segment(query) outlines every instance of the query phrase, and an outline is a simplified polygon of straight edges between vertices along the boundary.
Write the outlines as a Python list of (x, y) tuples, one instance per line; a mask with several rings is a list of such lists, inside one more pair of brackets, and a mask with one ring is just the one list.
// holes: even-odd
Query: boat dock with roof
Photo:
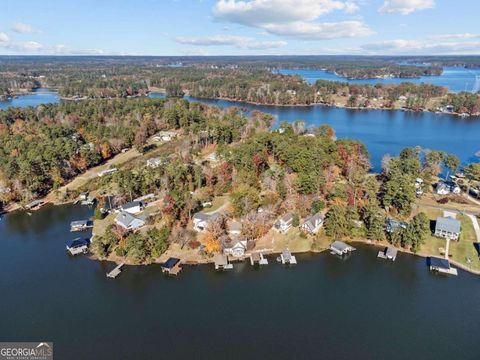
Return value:
[(176, 258), (170, 258), (160, 267), (162, 268), (162, 272), (171, 275), (177, 275), (181, 272), (182, 268), (180, 265), (180, 259)]
[(397, 249), (391, 246), (389, 246), (383, 251), (379, 251), (377, 257), (393, 261), (395, 262), (398, 251)]
[(88, 239), (76, 238), (76, 239), (68, 241), (66, 245), (66, 248), (69, 253), (74, 256), (80, 254), (84, 254), (88, 253), (88, 248), (90, 244), (90, 240)]
[(291, 254), (291, 253), (288, 248), (281, 253), (280, 258), (281, 263), (285, 265), (287, 264), (289, 265), (293, 265), (297, 264), (297, 261), (295, 256)]

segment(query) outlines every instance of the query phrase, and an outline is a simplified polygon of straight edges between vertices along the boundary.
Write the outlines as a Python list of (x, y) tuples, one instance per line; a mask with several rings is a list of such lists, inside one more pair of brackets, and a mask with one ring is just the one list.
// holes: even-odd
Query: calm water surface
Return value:
[(26, 107), (31, 106), (35, 107), (39, 105), (51, 103), (57, 103), (61, 100), (57, 92), (51, 91), (47, 89), (38, 89), (32, 94), (27, 95), (19, 96), (10, 100), (4, 101), (0, 101), (0, 110), (4, 110), (13, 107)]
[(312, 84), (319, 80), (339, 81), (360, 84), (375, 84), (379, 83), (386, 84), (399, 84), (403, 82), (424, 83), (428, 83), (439, 86), (446, 86), (453, 92), (462, 92), (460, 91), (476, 92), (480, 91), (480, 69), (468, 69), (460, 67), (445, 67), (441, 76), (423, 76), (419, 78), (411, 79), (402, 79), (398, 78), (386, 79), (376, 79), (354, 80), (347, 79), (330, 72), (321, 70), (295, 69), (280, 69), (279, 72), (286, 75), (301, 75), (308, 83)]
[(246, 359), (270, 358), (283, 359), (478, 359), (478, 335), (480, 331), (480, 293), (479, 278), (461, 271), (458, 277), (447, 277), (430, 274), (423, 258), (400, 254), (395, 264), (376, 259), (377, 248), (361, 246), (346, 262), (327, 253), (299, 256), (299, 264), (293, 268), (284, 268), (271, 259), (270, 266), (256, 270), (246, 263), (237, 265), (232, 272), (215, 273), (211, 265), (184, 269), (179, 278), (168, 278), (161, 274), (159, 266), (129, 267), (115, 280), (107, 279), (105, 273), (114, 267), (111, 263), (90, 261), (87, 257), (70, 258), (65, 252), (64, 243), (73, 236), (69, 232), (69, 222), (90, 216), (93, 211), (84, 207), (70, 205), (57, 207), (47, 207), (30, 216), (23, 212), (9, 214), (0, 221), (0, 290), (0, 339), (20, 341), (54, 341), (56, 359)]

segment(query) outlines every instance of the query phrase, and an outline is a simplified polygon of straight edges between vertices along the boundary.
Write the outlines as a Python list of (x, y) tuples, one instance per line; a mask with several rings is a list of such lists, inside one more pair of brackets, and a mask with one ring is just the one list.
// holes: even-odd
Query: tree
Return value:
[(480, 163), (474, 163), (465, 167), (464, 170), (465, 175), (471, 180), (480, 181)]
[(410, 176), (406, 175), (400, 175), (387, 181), (384, 186), (383, 197), (383, 206), (394, 206), (399, 212), (401, 214), (407, 216), (411, 211), (411, 205), (415, 200), (416, 196), (415, 191), (415, 187), (413, 181)]
[(385, 216), (384, 214), (378, 205), (374, 203), (370, 203), (364, 208), (363, 213), (363, 220), (367, 229), (367, 239), (382, 241), (385, 237)]
[(300, 219), (298, 214), (296, 213), (293, 214), (292, 222), (292, 226), (294, 227), (298, 227), (300, 224)]
[(444, 159), (444, 165), (450, 172), (455, 173), (460, 165), (460, 161), (458, 157), (454, 155), (450, 155), (449, 153)]
[(327, 213), (325, 220), (325, 230), (327, 235), (334, 238), (338, 238), (344, 236), (350, 235), (352, 229), (352, 225), (347, 217), (347, 210), (345, 206), (341, 205), (333, 205)]
[(418, 213), (407, 226), (404, 230), (402, 236), (402, 246), (406, 247), (410, 247), (413, 252), (417, 252), (420, 246), (424, 243), (428, 236), (430, 232), (430, 223), (428, 217), (423, 213)]

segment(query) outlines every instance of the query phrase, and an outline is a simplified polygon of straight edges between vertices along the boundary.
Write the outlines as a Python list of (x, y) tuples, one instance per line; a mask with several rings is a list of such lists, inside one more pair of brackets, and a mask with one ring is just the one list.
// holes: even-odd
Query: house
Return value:
[(160, 131), (160, 132), (156, 134), (153, 138), (154, 141), (170, 141), (175, 138), (176, 138), (177, 134), (176, 132), (166, 131)]
[(230, 235), (240, 235), (242, 231), (242, 223), (240, 222), (231, 220), (227, 222), (227, 226), (228, 232)]
[(202, 213), (198, 212), (193, 216), (193, 220), (194, 230), (200, 232), (205, 230), (210, 222), (214, 221), (219, 218), (221, 217), (221, 215), (217, 213), (211, 214)]
[(117, 225), (129, 231), (133, 231), (137, 230), (145, 225), (145, 221), (139, 218), (138, 218), (127, 212), (125, 212), (121, 211), (116, 217), (114, 221)]
[(126, 212), (132, 214), (136, 214), (140, 212), (145, 208), (145, 203), (144, 205), (143, 201), (134, 201), (121, 205), (120, 207), (120, 211)]
[(386, 231), (389, 233), (391, 233), (400, 228), (406, 229), (405, 228), (407, 227), (407, 223), (397, 221), (390, 217), (387, 217), (387, 222)]
[(435, 236), (444, 238), (452, 240), (458, 240), (460, 235), (461, 223), (460, 221), (451, 217), (439, 217), (436, 219), (435, 230)]
[(229, 244), (224, 244), (223, 251), (224, 255), (230, 255), (236, 258), (242, 258), (245, 254), (246, 249), (247, 251), (247, 241), (245, 240), (239, 240), (241, 241), (232, 242)]
[(278, 230), (280, 232), (285, 232), (289, 230), (292, 226), (293, 222), (293, 214), (289, 213), (288, 213), (284, 215), (274, 224), (274, 228)]
[(450, 194), (450, 187), (446, 184), (447, 183), (439, 182), (436, 187), (436, 193), (439, 195), (446, 195)]
[(218, 160), (218, 157), (216, 153), (214, 152), (212, 153), (207, 156), (207, 160), (212, 161), (213, 161), (213, 162)]
[(314, 215), (307, 218), (303, 224), (301, 225), (301, 229), (306, 232), (311, 234), (315, 234), (319, 231), (323, 224), (324, 218), (323, 214), (318, 213)]
[(433, 271), (448, 274), (457, 275), (457, 269), (450, 266), (450, 263), (448, 259), (435, 257), (430, 257), (429, 260), (429, 267), (431, 271)]
[(162, 165), (163, 162), (161, 158), (150, 158), (152, 159), (148, 159), (146, 163), (146, 166), (150, 168), (156, 168)]
[(357, 249), (341, 241), (336, 240), (336, 241), (333, 242), (330, 247), (330, 250), (332, 250), (332, 254), (343, 255), (344, 255)]
[(165, 263), (161, 265), (162, 271), (162, 272), (166, 273), (170, 275), (178, 275), (178, 274), (182, 269), (180, 265), (180, 259), (176, 258), (169, 258)]
[(78, 220), (80, 221), (75, 221), (71, 222), (70, 226), (71, 228), (71, 232), (84, 231), (88, 229), (93, 227), (93, 221), (89, 220)]
[(103, 177), (103, 176), (117, 172), (119, 170), (116, 168), (112, 168), (104, 170), (103, 170), (98, 173), (97, 174), (98, 177)]
[(90, 244), (90, 240), (88, 239), (76, 238), (78, 239), (71, 240), (67, 242), (66, 247), (67, 251), (72, 255), (76, 255), (82, 253), (87, 253), (88, 251), (88, 247)]
[(87, 200), (89, 196), (89, 192), (83, 192), (85, 193), (80, 193), (80, 194), (78, 198), (78, 199), (82, 201)]

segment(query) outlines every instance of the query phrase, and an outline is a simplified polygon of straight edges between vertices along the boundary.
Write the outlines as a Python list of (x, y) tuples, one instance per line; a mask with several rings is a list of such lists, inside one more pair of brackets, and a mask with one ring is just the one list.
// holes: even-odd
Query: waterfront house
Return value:
[(139, 229), (145, 225), (145, 221), (139, 218), (138, 218), (127, 212), (125, 212), (121, 211), (116, 217), (114, 221), (117, 225), (129, 231), (134, 231)]
[(178, 274), (182, 269), (180, 265), (180, 259), (171, 257), (166, 262), (161, 265), (162, 271), (164, 273), (166, 273), (170, 275), (178, 275)]
[(93, 227), (93, 221), (89, 220), (80, 220), (78, 221), (74, 221), (70, 223), (71, 232), (84, 231), (88, 229)]
[(245, 254), (246, 249), (247, 251), (247, 241), (245, 240), (241, 240), (237, 241), (232, 241), (228, 244), (224, 244), (223, 249), (223, 253), (227, 255), (231, 255), (233, 257), (238, 258), (242, 258)]
[(458, 240), (460, 235), (461, 223), (460, 221), (451, 217), (439, 217), (436, 219), (435, 230), (435, 236), (444, 238), (452, 240)]
[(155, 200), (156, 197), (155, 194), (151, 193), (150, 194), (144, 195), (138, 198), (134, 199), (135, 202), (147, 202), (147, 203), (152, 201)]
[(231, 220), (227, 222), (227, 226), (228, 232), (229, 234), (234, 236), (236, 235), (240, 235), (242, 231), (242, 223), (237, 221)]
[(318, 213), (314, 215), (307, 218), (303, 224), (301, 225), (301, 229), (306, 232), (311, 234), (315, 234), (319, 231), (323, 224), (324, 218), (323, 214)]
[(429, 260), (429, 267), (431, 271), (433, 271), (448, 274), (457, 275), (457, 270), (456, 268), (452, 268), (448, 259), (436, 257), (430, 257)]
[(147, 160), (146, 165), (147, 167), (152, 168), (156, 168), (162, 165), (163, 162), (161, 158), (157, 157), (158, 158), (152, 158)]
[(76, 238), (78, 239), (71, 240), (67, 242), (66, 247), (67, 251), (72, 255), (76, 255), (82, 253), (87, 253), (88, 251), (88, 247), (90, 243), (90, 240), (88, 239)]
[(289, 213), (288, 213), (279, 218), (279, 220), (274, 224), (274, 228), (280, 232), (285, 232), (289, 230), (292, 226), (293, 222), (293, 214)]
[(83, 192), (82, 194), (81, 192), (78, 198), (81, 201), (87, 200), (89, 196), (89, 192)]
[(330, 250), (331, 250), (333, 254), (342, 255), (344, 255), (356, 250), (355, 248), (341, 241), (335, 240), (330, 246)]
[(450, 194), (450, 187), (446, 184), (442, 182), (441, 182), (437, 184), (436, 189), (436, 193), (439, 195), (446, 195)]
[(407, 223), (397, 221), (390, 217), (387, 217), (387, 221), (386, 230), (388, 233), (391, 233), (398, 229), (403, 228), (404, 230), (407, 226)]
[(132, 214), (136, 214), (144, 210), (145, 206), (146, 205), (142, 202), (144, 201), (134, 201), (127, 203), (120, 206), (120, 211), (126, 212)]
[(193, 226), (195, 231), (200, 232), (204, 231), (207, 227), (209, 223), (221, 217), (221, 215), (217, 213), (211, 214), (202, 213), (198, 212), (193, 217)]

